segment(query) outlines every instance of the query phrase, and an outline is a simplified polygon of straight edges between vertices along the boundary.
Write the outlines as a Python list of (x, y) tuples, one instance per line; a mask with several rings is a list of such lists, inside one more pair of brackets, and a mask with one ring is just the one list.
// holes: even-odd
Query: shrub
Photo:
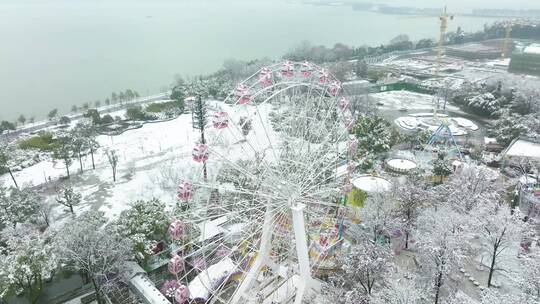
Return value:
[(43, 151), (48, 152), (53, 151), (54, 148), (57, 141), (53, 138), (53, 134), (49, 132), (43, 132), (38, 135), (27, 139), (21, 140), (19, 143), (19, 147), (22, 149), (31, 149)]
[(173, 101), (158, 103), (153, 103), (149, 105), (146, 107), (146, 111), (152, 113), (157, 113), (164, 112), (173, 111), (179, 114), (183, 113), (184, 107), (184, 102), (179, 100), (175, 101)]
[(135, 107), (131, 107), (126, 110), (126, 117), (131, 120), (140, 121), (150, 120), (154, 120), (155, 118), (154, 116), (149, 114), (143, 110), (141, 106), (133, 106)]
[(105, 115), (101, 118), (101, 123), (104, 124), (109, 124), (113, 122), (114, 122), (114, 118), (111, 115), (107, 114)]
[(62, 125), (67, 125), (71, 123), (71, 119), (67, 116), (63, 116), (59, 119), (59, 123)]
[(101, 118), (99, 112), (95, 109), (88, 109), (86, 113), (83, 116), (91, 119), (93, 124), (96, 125), (102, 124), (101, 123)]

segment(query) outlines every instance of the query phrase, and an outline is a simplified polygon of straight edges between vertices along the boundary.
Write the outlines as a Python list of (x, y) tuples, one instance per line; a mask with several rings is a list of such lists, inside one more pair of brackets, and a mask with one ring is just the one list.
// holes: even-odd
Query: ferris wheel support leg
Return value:
[(298, 284), (296, 292), (294, 304), (302, 304), (302, 303), (306, 289), (306, 281), (305, 283), (302, 279)]
[(309, 258), (305, 226), (304, 215), (303, 211), (305, 208), (305, 204), (296, 204), (291, 207), (292, 212), (293, 224), (295, 239), (299, 270), (301, 281), (296, 296), (295, 303), (301, 303), (302, 299), (304, 295), (305, 291), (309, 289), (312, 281), (313, 281), (311, 274), (309, 262)]
[(250, 268), (241, 284), (237, 290), (229, 303), (234, 304), (238, 303), (244, 298), (246, 298), (246, 293), (252, 286), (257, 277), (260, 272), (261, 268), (269, 262), (270, 250), (271, 250), (272, 228), (273, 214), (269, 207), (267, 207), (265, 214), (264, 226), (263, 227), (260, 246), (258, 254), (253, 264)]

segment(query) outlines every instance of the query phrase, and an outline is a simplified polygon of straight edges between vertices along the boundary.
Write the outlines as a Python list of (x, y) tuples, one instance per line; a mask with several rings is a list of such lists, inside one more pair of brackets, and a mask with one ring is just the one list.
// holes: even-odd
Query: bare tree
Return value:
[(74, 212), (73, 207), (77, 205), (81, 202), (81, 198), (82, 198), (81, 194), (74, 192), (73, 188), (69, 185), (67, 185), (60, 187), (57, 191), (57, 195), (56, 202), (66, 207), (68, 207), (71, 213), (74, 214)]
[(377, 288), (382, 289), (388, 282), (393, 265), (391, 261), (392, 259), (392, 254), (389, 246), (373, 243), (368, 240), (362, 240), (357, 244), (352, 246), (349, 252), (339, 258), (340, 271), (330, 279), (337, 285), (348, 291), (357, 289), (362, 294), (369, 296), (373, 295)]
[(112, 170), (113, 177), (113, 181), (116, 182), (116, 177), (118, 161), (118, 157), (116, 153), (116, 150), (106, 150), (105, 152)]
[(102, 294), (118, 283), (124, 278), (121, 275), (126, 264), (130, 257), (130, 251), (132, 247), (129, 241), (121, 236), (111, 227), (107, 226), (103, 227), (105, 220), (100, 212), (91, 211), (82, 214), (65, 225), (62, 231), (57, 235), (58, 241), (58, 253), (60, 260), (67, 264), (68, 267), (83, 274), (92, 284), (96, 293), (97, 302), (100, 304), (105, 303)]
[(381, 237), (388, 238), (390, 234), (391, 229), (399, 226), (397, 222), (398, 222), (394, 215), (395, 202), (393, 197), (389, 194), (375, 194), (367, 199), (363, 212), (363, 224), (369, 229), (373, 242), (377, 242)]
[(491, 287), (494, 273), (497, 269), (501, 269), (500, 265), (503, 260), (504, 253), (515, 241), (525, 229), (527, 224), (522, 221), (520, 212), (516, 211), (512, 213), (510, 207), (505, 204), (500, 204), (497, 202), (491, 202), (486, 204), (478, 205), (476, 209), (472, 212), (476, 218), (477, 229), (475, 229), (478, 233), (482, 242), (485, 252), (487, 252), (490, 258), (489, 273), (487, 282), (487, 286)]
[(398, 202), (395, 212), (396, 216), (401, 220), (401, 224), (405, 235), (405, 249), (409, 249), (409, 240), (411, 232), (416, 228), (417, 219), (421, 211), (421, 207), (426, 204), (428, 194), (425, 189), (427, 186), (420, 176), (415, 178), (415, 177), (410, 176), (407, 180), (405, 184), (398, 186), (396, 194)]
[(440, 303), (441, 297), (441, 293), (447, 282), (450, 276), (461, 264), (466, 253), (468, 243), (464, 233), (469, 230), (464, 229), (462, 216), (447, 206), (438, 206), (440, 207), (427, 209), (418, 219), (418, 227), (415, 232), (417, 235), (419, 249), (417, 257), (422, 266), (422, 271), (429, 280), (433, 289), (434, 304)]
[(52, 211), (53, 206), (49, 201), (45, 200), (39, 204), (39, 206), (38, 213), (40, 218), (47, 227), (49, 227), (51, 223)]

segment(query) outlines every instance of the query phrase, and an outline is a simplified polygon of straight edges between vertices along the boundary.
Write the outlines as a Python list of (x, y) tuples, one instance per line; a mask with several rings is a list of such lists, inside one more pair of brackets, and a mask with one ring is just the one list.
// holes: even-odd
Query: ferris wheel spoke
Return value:
[(235, 162), (229, 159), (223, 155), (215, 149), (209, 149), (210, 153), (217, 156), (220, 159), (228, 165), (229, 165), (239, 173), (243, 174), (244, 176), (254, 180), (257, 180), (257, 176), (256, 176), (252, 173), (241, 167)]
[(270, 137), (268, 129), (264, 120), (263, 119), (261, 114), (259, 110), (259, 107), (268, 103), (268, 101), (274, 98), (283, 92), (301, 86), (305, 86), (305, 84), (301, 83), (292, 82), (289, 84), (290, 83), (285, 83), (285, 87), (280, 89), (273, 93), (262, 101), (261, 103), (255, 106), (256, 112), (260, 122), (262, 126), (267, 140), (270, 148), (275, 160), (279, 159), (276, 153), (276, 149), (274, 147), (275, 143), (273, 143), (271, 137)]
[(230, 189), (216, 184), (200, 183), (194, 183), (194, 185), (199, 187), (208, 189), (221, 191), (225, 192), (229, 194), (240, 194), (249, 195), (253, 197), (257, 197), (265, 199), (282, 200), (286, 198), (275, 195), (260, 192), (260, 191), (242, 188), (234, 185), (234, 189)]
[[(262, 165), (263, 164), (266, 170), (271, 170), (271, 166), (269, 162), (266, 159), (265, 150), (259, 151), (253, 147), (252, 143), (246, 140), (247, 145), (250, 147), (252, 152), (254, 153), (254, 157), (256, 157), (259, 161)], [(244, 151), (245, 155), (249, 155), (249, 152), (245, 149), (243, 144), (240, 144), (242, 150)], [(262, 157), (259, 157), (259, 156), (262, 152)], [(228, 151), (229, 153), (231, 152), (229, 151)]]
[[(221, 257), (221, 259), (229, 258), (235, 264), (236, 270), (241, 272), (246, 271), (249, 267), (249, 260), (255, 258), (255, 254), (258, 250), (257, 248), (249, 246), (257, 236), (263, 232), (260, 230), (256, 230), (237, 242), (236, 245), (231, 246), (227, 248), (230, 252), (225, 256)], [(221, 290), (227, 283), (227, 281), (223, 281), (217, 288), (213, 286), (208, 286), (209, 290)], [(224, 240), (222, 239), (217, 241), (216, 242), (217, 246), (222, 246)], [(277, 224), (274, 218), (274, 222), (269, 225), (274, 226)], [(217, 253), (217, 247), (216, 250), (212, 252), (211, 256), (212, 255)], [(208, 271), (206, 271), (207, 276), (209, 277)], [(223, 299), (221, 300), (225, 301), (228, 299)], [(244, 253), (240, 252), (244, 250)], [(245, 249), (241, 248), (245, 247)], [(240, 256), (240, 258), (236, 257)]]
[[(341, 126), (339, 121), (335, 121), (328, 133), (330, 136), (326, 136), (324, 141), (319, 144), (319, 147), (323, 147), (328, 144), (328, 145), (332, 145), (336, 144), (337, 145), (348, 136), (348, 132), (338, 132), (344, 128)], [(325, 171), (329, 169), (330, 166), (335, 166), (337, 163), (332, 163), (328, 166), (323, 166), (323, 170), (319, 170), (319, 174), (315, 175), (314, 178), (310, 178), (306, 179), (306, 183), (310, 183)], [(336, 146), (336, 156), (334, 159), (338, 160), (341, 154)], [(333, 139), (331, 135), (336, 133), (339, 134), (337, 138)], [(316, 162), (312, 162), (312, 167), (316, 166), (320, 163)], [(313, 172), (313, 169), (308, 171)], [(303, 185), (304, 188), (307, 185)]]
[[(335, 162), (330, 162), (326, 165), (321, 168), (317, 174), (309, 176), (306, 180), (306, 185), (302, 186), (305, 188), (309, 188), (308, 184), (309, 185), (318, 178), (325, 172), (331, 168), (331, 167), (335, 167), (332, 173), (332, 176), (335, 176), (338, 167), (340, 155), (344, 155), (338, 151), (339, 147), (336, 147), (336, 153)], [(342, 139), (348, 138), (348, 133), (342, 133), (337, 139), (335, 143), (338, 146)], [(318, 163), (314, 163), (312, 167), (314, 167)], [(330, 142), (328, 141), (328, 139), (326, 143)]]
[[(326, 153), (319, 155), (317, 153), (317, 158), (312, 159), (303, 183), (302, 182), (301, 188), (303, 191), (310, 187), (310, 185), (314, 183), (322, 174), (326, 174), (331, 168), (336, 166), (339, 160), (340, 154), (336, 152), (337, 153), (331, 152)], [(336, 174), (334, 169), (330, 171), (332, 172), (332, 177)], [(333, 154), (336, 157), (332, 157)], [(327, 156), (331, 156), (330, 158)], [(321, 144), (324, 145), (325, 143)]]
[[(311, 139), (309, 133), (306, 139), (306, 131), (309, 132), (309, 127), (306, 123), (310, 121), (315, 119), (307, 112), (310, 108), (309, 105), (304, 107), (306, 109), (303, 112), (294, 114), (293, 117), (295, 120), (304, 121), (306, 122), (303, 127), (297, 129), (301, 129), (301, 134), (296, 135), (301, 139), (295, 142), (301, 142), (301, 143), (296, 151), (301, 154), (305, 152), (304, 148), (307, 142), (308, 150), (307, 149), (308, 155), (301, 155), (304, 157), (309, 157), (311, 153), (309, 148), (312, 144), (311, 145)], [(321, 106), (325, 99), (321, 96), (317, 98), (313, 98), (307, 101), (315, 100), (316, 107), (315, 108), (315, 112), (319, 112)], [(301, 167), (297, 167), (297, 170), (303, 169)], [(318, 120), (314, 125), (318, 125), (319, 124)], [(292, 145), (299, 145), (296, 143), (292, 143)], [(311, 101), (310, 105), (314, 104)], [(315, 146), (318, 144), (313, 144)]]

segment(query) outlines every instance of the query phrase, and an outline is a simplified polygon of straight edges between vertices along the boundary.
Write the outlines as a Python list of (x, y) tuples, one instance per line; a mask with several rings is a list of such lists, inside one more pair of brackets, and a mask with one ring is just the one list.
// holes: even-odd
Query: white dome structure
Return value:
[(352, 179), (352, 183), (354, 187), (367, 193), (381, 193), (389, 191), (391, 189), (392, 183), (386, 179), (379, 177), (371, 175), (362, 175)]
[(408, 159), (400, 158), (392, 158), (394, 159), (387, 160), (386, 163), (389, 169), (393, 171), (402, 173), (406, 173), (417, 168), (417, 164), (413, 161)]

